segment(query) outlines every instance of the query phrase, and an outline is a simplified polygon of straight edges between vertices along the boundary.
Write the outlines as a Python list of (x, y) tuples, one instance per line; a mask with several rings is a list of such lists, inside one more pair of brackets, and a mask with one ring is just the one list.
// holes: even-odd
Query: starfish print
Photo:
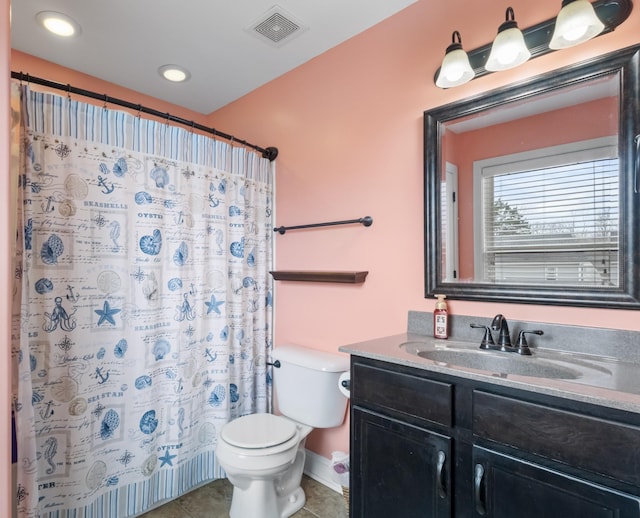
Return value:
[(170, 454), (169, 450), (166, 450), (164, 456), (158, 458), (162, 461), (160, 467), (164, 466), (166, 464), (170, 465), (168, 466), (173, 466), (172, 459), (176, 457), (176, 455), (170, 455)]
[(222, 314), (219, 308), (220, 305), (224, 304), (224, 301), (217, 301), (215, 297), (215, 295), (211, 295), (211, 299), (209, 302), (205, 301), (205, 305), (207, 306), (207, 314), (209, 314), (213, 311), (218, 314)]
[(100, 317), (97, 324), (99, 326), (103, 324), (106, 321), (113, 325), (116, 325), (113, 315), (118, 313), (122, 310), (120, 309), (111, 308), (108, 301), (104, 300), (103, 310), (94, 310)]

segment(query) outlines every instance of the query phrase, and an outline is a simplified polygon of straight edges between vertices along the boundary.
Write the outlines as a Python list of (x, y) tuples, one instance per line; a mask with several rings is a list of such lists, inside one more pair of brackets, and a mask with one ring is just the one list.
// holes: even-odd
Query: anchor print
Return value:
[(79, 298), (79, 294), (73, 292), (74, 288), (74, 287), (70, 285), (67, 285), (67, 289), (69, 293), (66, 295), (66, 299), (74, 303), (78, 301), (80, 297)]
[(106, 376), (104, 375), (103, 374), (102, 368), (98, 367), (96, 369), (96, 379), (100, 378), (100, 379), (97, 384), (102, 384), (106, 382), (109, 378), (109, 371), (107, 371)]
[(98, 185), (99, 187), (103, 187), (102, 193), (104, 194), (108, 194), (112, 193), (115, 189), (114, 185), (112, 182), (110, 187), (106, 184), (106, 180), (100, 175), (98, 177)]
[(41, 206), (43, 212), (48, 213), (52, 212), (55, 210), (55, 206), (53, 204), (54, 199), (53, 196), (49, 196), (45, 199), (47, 199), (47, 204), (42, 203)]
[(46, 405), (46, 407), (40, 411), (40, 415), (44, 421), (48, 419), (54, 415), (53, 405), (53, 401), (51, 399)]
[(206, 347), (204, 355), (208, 362), (213, 362), (215, 361), (217, 357), (217, 353), (214, 353), (212, 354), (210, 349)]

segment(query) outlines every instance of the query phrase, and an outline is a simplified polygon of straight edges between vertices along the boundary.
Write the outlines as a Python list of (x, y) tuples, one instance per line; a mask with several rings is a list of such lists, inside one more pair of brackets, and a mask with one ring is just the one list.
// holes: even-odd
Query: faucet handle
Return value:
[(490, 326), (472, 323), (470, 325), (471, 328), (475, 328), (484, 329), (485, 331), (483, 338), (481, 342), (480, 349), (498, 349), (493, 339)]
[(521, 330), (518, 335), (516, 350), (517, 353), (523, 355), (530, 355), (532, 354), (527, 342), (525, 334), (531, 334), (542, 335), (545, 333), (541, 330)]

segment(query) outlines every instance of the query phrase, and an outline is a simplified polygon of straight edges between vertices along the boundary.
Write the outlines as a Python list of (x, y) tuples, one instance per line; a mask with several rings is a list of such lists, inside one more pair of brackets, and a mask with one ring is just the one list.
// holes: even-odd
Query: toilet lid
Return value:
[(294, 436), (297, 430), (295, 423), (283, 417), (265, 413), (244, 416), (230, 422), (224, 426), (221, 432), (222, 439), (233, 446), (244, 448), (268, 448), (286, 442)]

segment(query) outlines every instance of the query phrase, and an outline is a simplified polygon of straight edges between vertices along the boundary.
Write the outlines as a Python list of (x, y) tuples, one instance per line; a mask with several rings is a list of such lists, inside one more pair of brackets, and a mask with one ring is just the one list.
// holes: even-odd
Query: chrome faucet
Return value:
[(501, 351), (513, 351), (514, 349), (511, 343), (510, 334), (507, 321), (505, 317), (501, 314), (497, 314), (494, 318), (491, 324), (491, 329), (495, 331), (499, 331), (498, 343), (497, 344)]

